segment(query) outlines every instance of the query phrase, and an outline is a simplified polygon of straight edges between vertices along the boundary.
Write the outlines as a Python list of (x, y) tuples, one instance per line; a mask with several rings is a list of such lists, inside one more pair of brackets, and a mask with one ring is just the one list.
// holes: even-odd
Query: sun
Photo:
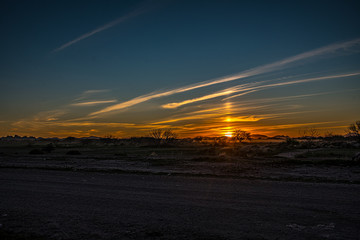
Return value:
[(232, 136), (232, 132), (226, 132), (224, 135), (227, 137), (231, 138)]

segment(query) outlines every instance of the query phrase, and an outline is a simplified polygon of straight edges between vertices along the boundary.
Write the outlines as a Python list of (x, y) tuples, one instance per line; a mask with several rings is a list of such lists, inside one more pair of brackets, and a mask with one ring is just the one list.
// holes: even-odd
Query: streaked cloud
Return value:
[(207, 119), (215, 117), (219, 115), (218, 113), (209, 113), (207, 114), (200, 114), (188, 116), (176, 118), (173, 118), (166, 120), (155, 122), (152, 124), (157, 124), (172, 123), (181, 121), (190, 120), (203, 119)]
[[(263, 128), (267, 130), (272, 130), (287, 129), (291, 128), (308, 127), (313, 127), (319, 125), (323, 125), (330, 124), (339, 123), (339, 121), (328, 121), (326, 122), (313, 122), (303, 123), (285, 124), (275, 125), (260, 127), (258, 127), (258, 129), (262, 129)], [(327, 126), (326, 128), (328, 128)]]
[(84, 95), (99, 93), (103, 93), (108, 92), (111, 90), (109, 89), (95, 89), (91, 90), (87, 90), (83, 92), (83, 96)]
[(78, 127), (79, 126), (92, 126), (121, 127), (130, 127), (136, 125), (132, 123), (124, 123), (104, 122), (88, 122), (62, 121), (44, 121), (33, 119), (35, 120), (21, 120), (13, 123), (13, 126), (18, 127), (34, 127), (55, 126), (70, 127), (74, 126)]
[(115, 26), (123, 22), (140, 15), (148, 11), (149, 9), (144, 8), (140, 8), (133, 11), (102, 26), (95, 29), (76, 38), (68, 42), (53, 50), (52, 52), (58, 52), (80, 41), (90, 37), (98, 33)]
[(228, 95), (235, 92), (235, 90), (230, 89), (226, 89), (226, 90), (219, 92), (207, 95), (197, 98), (191, 99), (176, 103), (169, 103), (161, 106), (164, 108), (176, 108), (181, 106), (184, 105), (200, 101), (208, 100), (214, 98), (226, 95)]
[(248, 77), (262, 74), (271, 72), (285, 68), (294, 63), (311, 58), (321, 56), (327, 54), (331, 54), (335, 53), (339, 51), (349, 51), (352, 47), (360, 45), (360, 38), (358, 38), (353, 40), (345, 42), (333, 44), (320, 48), (300, 54), (278, 61), (268, 64), (250, 69), (236, 74), (223, 77), (198, 83), (167, 91), (160, 92), (156, 92), (140, 96), (124, 102), (107, 107), (95, 112), (91, 113), (90, 116), (97, 115), (126, 108), (133, 106), (137, 104), (157, 98), (168, 96), (175, 94), (189, 91), (213, 85), (232, 81), (242, 79)]
[(94, 101), (82, 102), (70, 104), (73, 106), (90, 106), (102, 104), (113, 103), (118, 101), (116, 100), (104, 100), (100, 101)]
[(92, 97), (105, 94), (106, 93), (110, 92), (110, 89), (93, 89), (91, 90), (86, 90), (81, 93), (80, 96), (75, 99), (75, 101), (81, 101), (79, 100), (89, 99), (87, 98)]
[(305, 83), (308, 82), (324, 80), (331, 79), (348, 77), (360, 75), (360, 73), (352, 73), (348, 74), (334, 75), (328, 76), (318, 77), (299, 80), (284, 82), (264, 85), (260, 86), (245, 88), (241, 85), (230, 88), (211, 94), (207, 95), (197, 98), (186, 100), (179, 102), (170, 103), (162, 105), (163, 108), (176, 108), (184, 105), (189, 104), (214, 98), (238, 92), (243, 92), (243, 93), (231, 96), (224, 99), (225, 100), (231, 99), (232, 98), (241, 96), (255, 91), (267, 89), (267, 88), (278, 87), (295, 84)]
[[(287, 112), (282, 112), (267, 114), (263, 113), (259, 114), (254, 114), (254, 111), (263, 112), (271, 109), (273, 112), (274, 105), (261, 105), (263, 106), (235, 107), (229, 111), (225, 108), (219, 109), (215, 108), (210, 111), (212, 112), (205, 111), (201, 111), (187, 112), (186, 114), (176, 115), (171, 116), (166, 119), (159, 121), (151, 123), (154, 124), (170, 124), (173, 126), (177, 126), (181, 127), (188, 122), (193, 122), (197, 121), (197, 125), (202, 125), (206, 122), (211, 122), (211, 124), (218, 123), (228, 123), (251, 122), (256, 122), (260, 120), (269, 119), (280, 118), (285, 116), (298, 114), (311, 113), (312, 111), (300, 111), (294, 112), (290, 110), (298, 108), (293, 106), (286, 106), (276, 107), (277, 111), (285, 111)], [(246, 112), (252, 112), (252, 114), (246, 114), (245, 116)], [(198, 123), (201, 122), (201, 124)]]

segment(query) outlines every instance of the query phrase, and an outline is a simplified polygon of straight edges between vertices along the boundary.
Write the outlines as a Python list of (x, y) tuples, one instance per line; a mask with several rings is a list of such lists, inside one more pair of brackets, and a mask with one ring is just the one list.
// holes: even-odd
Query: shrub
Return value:
[(299, 142), (293, 138), (289, 137), (286, 137), (285, 142), (286, 144), (291, 145), (295, 145), (299, 144)]

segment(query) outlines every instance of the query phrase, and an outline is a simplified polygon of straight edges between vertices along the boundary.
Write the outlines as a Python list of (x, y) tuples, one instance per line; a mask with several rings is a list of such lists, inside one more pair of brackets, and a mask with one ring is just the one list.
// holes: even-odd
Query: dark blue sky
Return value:
[[(81, 118), (81, 122), (90, 120), (85, 117), (112, 104), (108, 102), (87, 105), (86, 109), (74, 109), (67, 107), (81, 100), (86, 91), (101, 90), (94, 96), (83, 98), (87, 101), (111, 101), (119, 103), (156, 91), (163, 91), (233, 74), (336, 43), (341, 43), (360, 38), (360, 5), (358, 1), (2, 1), (0, 7), (0, 25), (2, 36), (0, 40), (0, 108), (3, 130), (0, 134), (18, 132), (49, 135), (48, 131), (22, 126), (19, 122), (40, 120), (40, 116), (52, 111), (67, 112), (53, 120), (63, 122)], [(295, 77), (300, 80), (300, 75), (309, 77), (360, 72), (359, 43), (334, 55), (321, 56), (315, 60), (309, 59), (274, 74), (255, 76), (245, 79), (240, 83)], [(154, 108), (152, 113), (131, 107), (126, 114), (118, 112), (91, 120), (97, 123), (116, 122), (144, 125), (144, 131), (154, 119), (148, 118), (148, 114), (161, 118), (172, 117), (185, 109), (170, 112), (158, 106), (164, 102), (197, 98), (207, 94), (212, 94), (241, 82), (237, 81), (199, 89), (161, 99), (145, 102)], [(264, 91), (248, 95), (256, 99), (284, 95), (353, 90), (360, 87), (359, 76), (340, 80), (332, 80), (325, 83), (302, 84), (292, 88), (274, 89), (268, 93)], [(73, 40), (139, 9), (146, 11), (94, 34), (58, 51), (53, 51)], [(345, 93), (341, 105), (358, 104), (359, 98), (347, 99)], [(360, 116), (353, 113), (355, 106), (347, 111), (349, 123)], [(55, 131), (72, 132), (73, 128), (57, 129), (49, 123), (42, 123)], [(78, 130), (86, 135), (92, 129), (102, 132), (101, 127)], [(298, 118), (299, 122), (328, 122), (324, 120), (302, 119)], [(332, 119), (342, 125), (346, 119)], [(256, 126), (243, 126), (257, 131)], [(304, 109), (308, 109), (305, 103), (299, 103)], [(181, 124), (169, 127), (182, 128)], [(201, 104), (212, 104), (202, 100)], [(129, 132), (131, 128), (118, 132)], [(246, 114), (258, 115), (263, 113)]]

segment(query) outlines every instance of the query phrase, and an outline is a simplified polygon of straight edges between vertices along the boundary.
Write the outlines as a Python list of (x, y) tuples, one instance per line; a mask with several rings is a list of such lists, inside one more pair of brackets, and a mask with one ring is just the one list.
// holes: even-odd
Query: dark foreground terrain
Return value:
[(1, 168), (0, 176), (0, 239), (360, 239), (360, 185), (354, 184), (286, 182), (220, 178), (188, 177), (157, 175), (118, 174), (106, 173), (62, 171), (31, 169), (13, 169)]

